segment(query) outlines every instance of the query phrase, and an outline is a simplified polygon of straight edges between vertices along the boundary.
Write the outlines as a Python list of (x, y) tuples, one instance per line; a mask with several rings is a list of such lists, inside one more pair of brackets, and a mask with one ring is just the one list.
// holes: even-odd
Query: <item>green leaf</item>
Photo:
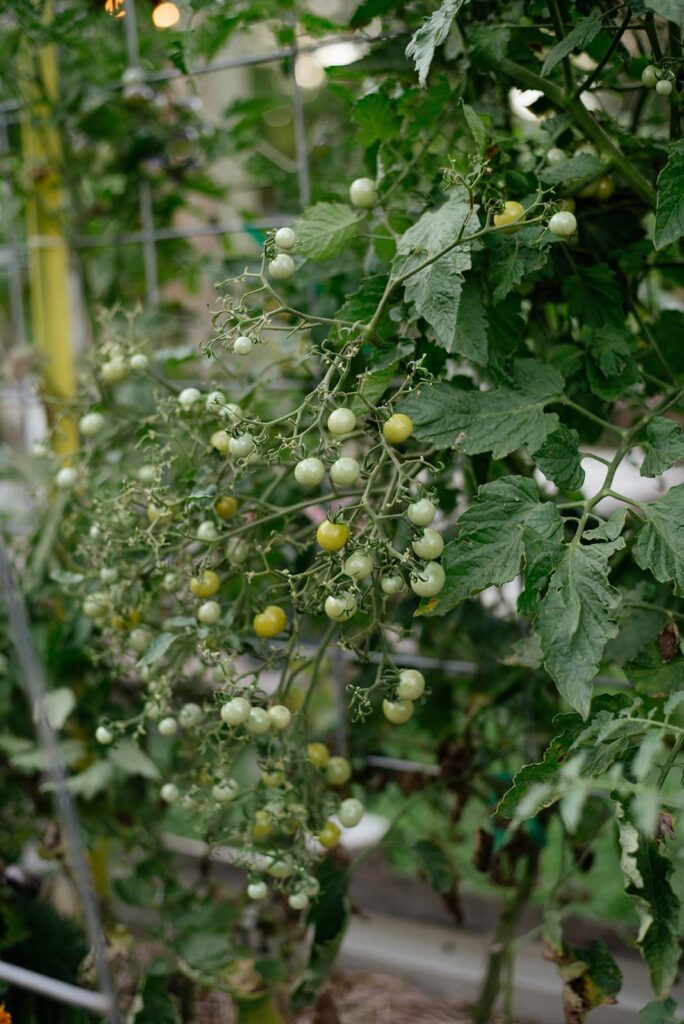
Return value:
[(491, 274), (496, 283), (492, 298), (493, 302), (498, 305), (519, 283), (544, 266), (548, 258), (548, 247), (544, 246), (527, 244), (524, 238), (517, 235), (513, 237), (500, 233), (492, 235), (488, 240)]
[(420, 86), (425, 87), (427, 78), (434, 55), (436, 47), (444, 42), (454, 19), (460, 10), (468, 0), (442, 0), (440, 7), (429, 18), (425, 19), (410, 41), (406, 49), (406, 57), (413, 60), (418, 76)]
[(148, 755), (142, 751), (135, 742), (128, 740), (122, 740), (108, 750), (109, 759), (123, 772), (130, 775), (138, 775), (153, 781), (160, 780), (160, 775), (158, 768)]
[(617, 326), (622, 326), (624, 321), (620, 293), (614, 273), (607, 265), (602, 263), (591, 266), (576, 267), (576, 273), (563, 278), (563, 293), (568, 303), (570, 311), (584, 325), (600, 327), (607, 323), (613, 323)]
[(551, 49), (544, 62), (541, 73), (544, 77), (560, 62), (576, 49), (582, 50), (591, 43), (601, 30), (602, 24), (601, 11), (595, 11), (586, 18), (582, 18), (572, 30)]
[(474, 140), (477, 150), (480, 155), (484, 155), (487, 146), (488, 138), (488, 131), (487, 126), (483, 118), (476, 113), (473, 108), (464, 102), (462, 102), (462, 107), (465, 118)]
[(665, 696), (684, 688), (684, 657), (681, 652), (677, 654), (669, 661), (664, 662), (657, 642), (653, 639), (651, 643), (644, 646), (636, 658), (624, 666), (624, 671), (637, 692), (656, 698)]
[(544, 413), (545, 406), (560, 400), (563, 394), (563, 378), (553, 367), (531, 360), (519, 360), (514, 363), (511, 384), (488, 391), (465, 391), (443, 382), (423, 387), (403, 403), (400, 409), (413, 419), (416, 439), (431, 443), (440, 448), (452, 448), (472, 455), (491, 451), (494, 457), (499, 459), (522, 447), (534, 453), (559, 424), (557, 415)]
[(676, 241), (684, 235), (684, 145), (680, 144), (672, 153), (665, 167), (658, 176), (655, 233), (654, 240), (655, 248), (659, 250)]
[(661, 417), (656, 417), (648, 425), (646, 431), (648, 450), (641, 467), (640, 472), (641, 476), (654, 477), (659, 475), (679, 461), (684, 459), (684, 433), (677, 424), (671, 420)]
[(350, 27), (354, 28), (363, 26), (369, 22), (378, 15), (385, 13), (393, 8), (395, 4), (395, 0), (364, 0), (356, 10), (350, 20)]
[(454, 332), (450, 348), (446, 350), (452, 353), (457, 353), (479, 366), (486, 366), (488, 358), (488, 351), (487, 314), (481, 301), (477, 285), (468, 277), (462, 287)]
[(363, 146), (367, 147), (378, 141), (383, 142), (389, 141), (397, 135), (398, 129), (398, 123), (391, 100), (383, 93), (370, 93), (359, 100), (352, 109), (352, 118), (359, 128), (358, 139)]
[(167, 632), (162, 632), (153, 638), (142, 657), (138, 663), (141, 667), (152, 664), (160, 660), (166, 653), (171, 646), (178, 638), (179, 634), (175, 634)]
[(71, 572), (58, 569), (52, 569), (47, 577), (61, 586), (74, 586), (82, 583), (84, 579), (84, 575), (80, 573)]
[(680, 955), (678, 926), (680, 901), (668, 881), (674, 867), (670, 858), (660, 851), (657, 841), (641, 835), (624, 813), (619, 820), (619, 836), (622, 853), (621, 863), (626, 882), (626, 892), (635, 906), (640, 919), (640, 926), (637, 941), (648, 968), (654, 994), (659, 997), (667, 995), (676, 977)]
[(421, 869), (435, 891), (441, 893), (447, 893), (453, 891), (455, 880), (455, 872), (443, 848), (431, 840), (418, 840), (413, 847), (413, 851), (417, 858)]
[(358, 415), (362, 415), (368, 412), (369, 405), (375, 405), (385, 392), (397, 374), (397, 364), (413, 350), (412, 342), (397, 345), (391, 354), (391, 358), (383, 360), (383, 365), (376, 367), (371, 367), (359, 376), (357, 394), (352, 403), (352, 409)]
[[(349, 295), (336, 314), (337, 318), (353, 323), (364, 324), (371, 320), (382, 298), (388, 279), (382, 275), (374, 275), (363, 280), (358, 290)], [(383, 336), (395, 329), (385, 312), (375, 331)]]
[(684, 0), (645, 0), (645, 5), (648, 9), (652, 10), (664, 18), (680, 26), (684, 17)]
[(684, 596), (684, 483), (670, 489), (664, 497), (656, 502), (643, 505), (641, 510), (646, 516), (646, 522), (638, 532), (634, 549), (634, 557), (640, 567), (651, 572), (659, 582), (672, 582), (676, 593)]
[(46, 696), (44, 702), (45, 713), (52, 728), (57, 731), (61, 729), (71, 713), (76, 706), (76, 697), (73, 691), (68, 687), (64, 686), (51, 691)]
[(640, 1024), (682, 1024), (674, 1020), (674, 1014), (677, 1009), (677, 1005), (674, 999), (668, 998), (663, 1001), (654, 1001), (649, 1003), (640, 1011), (639, 1018)]
[[(568, 752), (581, 728), (581, 720), (576, 714), (558, 715), (554, 722), (557, 732), (544, 752), (543, 760), (523, 766), (514, 776), (512, 785), (503, 796), (497, 807), (497, 813), (506, 819), (531, 817), (544, 807), (548, 807), (557, 800), (558, 794), (552, 785), (557, 777), (561, 766), (567, 758)], [(522, 814), (520, 807), (524, 800), (527, 804), (527, 809)], [(535, 792), (539, 793), (539, 800), (530, 801), (530, 796), (534, 797)]]
[(543, 444), (534, 454), (535, 462), (542, 473), (562, 490), (575, 491), (580, 489), (584, 481), (585, 476), (578, 447), (579, 441), (579, 435), (576, 431), (562, 425), (547, 437)]
[[(606, 642), (618, 633), (617, 613), (620, 603), (620, 594), (608, 581), (608, 558), (618, 549), (624, 547), (624, 539), (620, 536), (600, 543), (585, 544), (573, 543), (567, 547), (550, 581), (547, 594), (540, 604), (534, 628), (540, 636), (545, 668), (555, 681), (561, 694), (585, 719), (588, 715), (591, 701), (593, 680), (598, 671)], [(584, 537), (598, 539), (595, 531), (589, 531)]]
[(543, 182), (550, 185), (579, 185), (592, 180), (600, 175), (603, 169), (603, 163), (596, 157), (586, 153), (580, 153), (567, 160), (562, 161), (557, 164), (547, 166), (540, 173), (540, 177)]
[(297, 237), (296, 251), (309, 259), (324, 260), (338, 253), (355, 235), (362, 217), (353, 207), (342, 203), (321, 202), (307, 208), (293, 225)]
[(136, 1003), (137, 1008), (133, 1020), (137, 1024), (181, 1024), (182, 1019), (177, 999), (169, 990), (169, 978), (164, 974), (148, 973)]
[(588, 1014), (596, 1007), (613, 1004), (617, 1001), (615, 997), (622, 985), (622, 973), (605, 943), (600, 940), (594, 940), (589, 945), (578, 947), (561, 944), (560, 949), (553, 949), (552, 959), (556, 962), (563, 984), (563, 1002), (565, 1013), (565, 1021), (577, 1024), (586, 1020)]
[[(457, 247), (423, 269), (412, 273), (404, 285), (405, 300), (414, 306), (418, 315), (426, 319), (435, 332), (437, 342), (449, 352), (453, 351), (463, 274), (472, 265), (468, 247)], [(472, 212), (462, 190), (457, 190), (438, 209), (428, 211), (400, 237), (392, 270), (393, 278), (409, 273), (454, 241)], [(473, 224), (479, 225), (476, 216)]]
[(500, 586), (514, 578), (519, 572), (524, 552), (523, 529), (530, 526), (541, 536), (559, 541), (562, 536), (561, 516), (551, 502), (541, 503), (538, 488), (534, 481), (525, 477), (507, 476), (480, 487), (473, 503), (458, 520), (458, 536), (445, 547), (442, 563), (446, 574), (445, 587), (437, 598), (425, 603), (427, 614), (443, 615), (465, 599), (473, 596), (489, 586)]
[(98, 794), (107, 789), (111, 781), (113, 770), (111, 763), (105, 759), (95, 762), (79, 774), (69, 777), (67, 781), (67, 787), (72, 795), (81, 797), (87, 801), (91, 800)]

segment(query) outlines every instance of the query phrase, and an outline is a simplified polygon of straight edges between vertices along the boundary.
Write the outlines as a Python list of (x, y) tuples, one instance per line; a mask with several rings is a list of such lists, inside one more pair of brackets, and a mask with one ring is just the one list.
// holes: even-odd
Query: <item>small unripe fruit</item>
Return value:
[(139, 654), (143, 654), (146, 650), (152, 638), (152, 634), (148, 629), (141, 627), (132, 630), (129, 635), (128, 641), (130, 646), (133, 651)]
[(323, 828), (319, 833), (317, 837), (320, 844), (327, 849), (332, 849), (339, 843), (341, 832), (338, 826), (333, 821), (327, 821)]
[(309, 905), (309, 898), (306, 893), (299, 891), (292, 894), (288, 897), (288, 903), (291, 908), (298, 911), (302, 911), (307, 909)]
[(357, 481), (361, 471), (361, 468), (357, 460), (351, 457), (343, 456), (335, 461), (330, 469), (330, 477), (334, 484), (338, 486), (351, 486)]
[(105, 383), (112, 384), (120, 382), (126, 378), (128, 374), (128, 368), (122, 358), (117, 358), (106, 361), (101, 368), (101, 375), (102, 379)]
[(331, 620), (339, 622), (345, 622), (352, 618), (357, 610), (357, 601), (353, 594), (346, 593), (338, 596), (329, 595), (326, 599), (324, 607), (325, 613)]
[(383, 576), (380, 581), (381, 588), (384, 594), (391, 596), (400, 593), (406, 589), (406, 582), (401, 575), (396, 574), (394, 575)]
[(246, 725), (247, 731), (254, 735), (263, 735), (269, 730), (271, 723), (267, 712), (263, 708), (253, 707), (250, 711)]
[(350, 533), (350, 529), (348, 525), (343, 523), (333, 523), (326, 519), (318, 526), (316, 533), (316, 539), (318, 544), (325, 550), (333, 552), (339, 551), (347, 543)]
[(131, 369), (138, 371), (145, 371), (149, 366), (149, 358), (143, 353), (134, 353), (129, 360), (129, 365)]
[(161, 787), (160, 792), (161, 799), (168, 804), (172, 804), (178, 801), (180, 794), (178, 787), (173, 783), (166, 783)]
[(413, 669), (405, 669), (400, 672), (397, 688), (397, 695), (399, 699), (414, 701), (419, 699), (425, 691), (425, 679), (422, 673)]
[(248, 336), (239, 336), (234, 343), (234, 351), (238, 354), (243, 356), (248, 355), (252, 350), (253, 346), (253, 342)]
[(656, 83), (655, 88), (656, 93), (661, 96), (669, 96), (673, 90), (673, 86), (671, 81), (663, 79)]
[(216, 513), (221, 519), (226, 520), (232, 517), (236, 513), (238, 506), (238, 501), (234, 496), (228, 495), (223, 495), (216, 501), (215, 508)]
[(96, 729), (95, 736), (97, 742), (103, 745), (108, 745), (112, 743), (114, 736), (112, 732), (105, 726), (100, 726)]
[(184, 728), (191, 728), (199, 723), (203, 717), (203, 712), (201, 706), (190, 701), (181, 707), (178, 718), (180, 725)]
[(237, 437), (230, 438), (229, 445), (230, 454), (237, 458), (246, 458), (251, 455), (255, 448), (255, 442), (253, 436), (249, 433), (245, 433)]
[(501, 228), (507, 233), (513, 233), (519, 230), (523, 225), (517, 222), (524, 221), (525, 209), (518, 201), (508, 201), (505, 202), (503, 211), (494, 215), (493, 220), (496, 227)]
[(285, 253), (279, 253), (268, 265), (269, 274), (275, 280), (285, 280), (291, 277), (295, 273), (296, 267), (293, 258)]
[(100, 413), (94, 411), (83, 416), (79, 422), (79, 427), (80, 431), (84, 436), (91, 437), (96, 435), (101, 432), (105, 425), (105, 417)]
[(271, 727), (277, 731), (282, 731), (288, 728), (292, 719), (292, 715), (289, 709), (283, 705), (275, 705), (269, 708), (267, 712)]
[(73, 467), (62, 467), (57, 473), (55, 479), (56, 486), (61, 490), (67, 490), (72, 488), (77, 482), (79, 478), (78, 471)]
[(284, 610), (279, 606), (273, 605), (269, 605), (261, 612), (254, 616), (253, 623), (253, 628), (257, 636), (264, 638), (271, 638), (276, 636), (286, 628), (287, 624), (287, 616)]
[(232, 563), (237, 565), (242, 564), (248, 558), (250, 549), (248, 543), (244, 540), (238, 537), (234, 537), (229, 540), (226, 545), (226, 556)]
[(428, 562), (425, 566), (411, 576), (411, 588), (415, 594), (421, 597), (433, 597), (440, 593), (445, 584), (446, 576), (444, 569), (439, 563), (433, 562)]
[(160, 721), (158, 726), (160, 734), (167, 737), (175, 735), (178, 730), (178, 724), (175, 718), (171, 717), (165, 717)]
[(212, 570), (205, 570), (200, 577), (191, 579), (190, 586), (190, 590), (192, 594), (202, 599), (211, 597), (219, 590), (220, 584), (220, 580), (217, 574)]
[(347, 558), (343, 565), (343, 572), (355, 580), (360, 581), (366, 578), (371, 574), (374, 564), (372, 556), (369, 553), (361, 551), (356, 551)]
[(224, 430), (218, 430), (213, 432), (210, 438), (210, 443), (212, 447), (222, 455), (227, 455), (230, 449), (230, 435)]
[(190, 411), (201, 398), (201, 392), (196, 388), (190, 387), (182, 390), (178, 396), (178, 402), (184, 411)]
[(309, 761), (316, 767), (322, 768), (326, 766), (330, 759), (330, 752), (325, 744), (318, 742), (312, 742), (307, 745), (307, 756)]
[(573, 212), (560, 211), (552, 215), (548, 223), (548, 229), (554, 234), (560, 237), (571, 237), (577, 232), (577, 222)]
[(384, 715), (392, 724), (404, 724), (412, 717), (414, 708), (413, 702), (409, 700), (402, 700), (390, 701), (385, 699), (382, 706)]
[(358, 799), (352, 798), (348, 798), (341, 802), (337, 815), (342, 825), (347, 828), (351, 828), (356, 826), (362, 818), (364, 811), (364, 806)]
[(378, 195), (376, 186), (373, 180), (367, 177), (363, 177), (354, 180), (349, 187), (349, 196), (352, 206), (362, 209), (369, 209), (375, 206), (378, 200)]
[(654, 89), (658, 80), (657, 73), (657, 68), (652, 65), (647, 65), (642, 72), (641, 79), (642, 83), (648, 88)]
[(220, 713), (222, 719), (224, 723), (232, 727), (238, 726), (246, 723), (249, 719), (251, 708), (249, 701), (241, 697), (235, 697), (222, 706)]
[(339, 787), (348, 782), (351, 777), (352, 771), (350, 763), (346, 758), (339, 756), (335, 756), (329, 758), (325, 767), (325, 774), (326, 782), (332, 786)]
[(197, 539), (204, 542), (212, 542), (218, 539), (218, 533), (215, 525), (212, 520), (204, 520), (199, 526), (197, 532)]
[(274, 238), (275, 245), (282, 250), (290, 250), (296, 245), (296, 235), (294, 230), (290, 227), (282, 227), (276, 231)]
[(325, 467), (323, 463), (319, 458), (313, 457), (309, 457), (304, 459), (297, 463), (294, 470), (294, 475), (297, 482), (303, 486), (316, 486), (323, 480), (325, 473)]
[(228, 803), (235, 799), (239, 793), (239, 785), (236, 780), (229, 778), (222, 781), (212, 786), (211, 794), (214, 800), (219, 803)]
[(428, 527), (423, 530), (423, 535), (411, 543), (414, 551), (418, 557), (428, 560), (433, 560), (441, 556), (444, 548), (444, 543), (440, 534), (436, 531)]
[(383, 425), (383, 434), (388, 441), (393, 444), (400, 444), (406, 441), (412, 434), (414, 427), (413, 423), (410, 417), (404, 414), (398, 413), (391, 416)]
[(356, 415), (351, 409), (345, 408), (337, 408), (330, 413), (327, 420), (327, 428), (334, 436), (342, 436), (350, 433), (355, 429), (356, 423)]
[(604, 175), (598, 179), (594, 184), (594, 197), (600, 201), (604, 201), (608, 199), (612, 196), (615, 189), (615, 182), (611, 175)]
[(418, 526), (429, 526), (433, 521), (436, 515), (436, 508), (432, 501), (426, 497), (416, 502), (409, 505), (407, 509), (407, 517), (412, 524)]
[(202, 604), (198, 610), (197, 614), (197, 618), (200, 624), (207, 626), (214, 625), (221, 618), (221, 608), (217, 601), (207, 601)]
[(549, 165), (553, 165), (561, 162), (566, 159), (566, 155), (564, 151), (558, 147), (551, 147), (546, 154), (546, 160)]
[(256, 901), (264, 899), (268, 893), (268, 888), (265, 882), (261, 881), (249, 883), (247, 890), (247, 894), (250, 899)]

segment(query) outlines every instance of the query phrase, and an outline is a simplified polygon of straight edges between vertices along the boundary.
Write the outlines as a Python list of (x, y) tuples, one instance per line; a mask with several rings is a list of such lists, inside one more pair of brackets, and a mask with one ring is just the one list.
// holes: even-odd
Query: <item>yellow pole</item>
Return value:
[[(32, 334), (42, 359), (43, 387), (49, 418), (54, 430), (54, 449), (65, 455), (76, 450), (78, 439), (75, 418), (68, 405), (75, 397), (75, 377), (70, 325), (69, 274), (69, 256), (62, 218), (63, 195), (60, 183), (61, 150), (59, 133), (51, 115), (51, 106), (58, 97), (58, 74), (55, 46), (50, 44), (29, 58), (30, 93), (26, 99), (22, 124), (22, 152), (28, 176), (32, 182), (27, 203), (27, 233)], [(53, 17), (52, 0), (45, 0), (44, 20), (47, 24)]]

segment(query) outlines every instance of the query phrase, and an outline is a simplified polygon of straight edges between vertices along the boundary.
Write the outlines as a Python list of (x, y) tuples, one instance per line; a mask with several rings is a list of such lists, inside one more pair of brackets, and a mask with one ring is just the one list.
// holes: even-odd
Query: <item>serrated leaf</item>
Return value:
[(162, 632), (153, 638), (138, 663), (141, 667), (152, 664), (160, 660), (166, 653), (174, 642), (178, 639), (179, 635), (167, 632)]
[(552, 503), (541, 503), (538, 488), (534, 481), (526, 477), (508, 476), (480, 487), (473, 503), (459, 519), (457, 537), (445, 547), (442, 563), (446, 574), (446, 583), (438, 598), (429, 603), (429, 614), (443, 615), (465, 599), (473, 596), (489, 586), (500, 586), (514, 578), (519, 572), (524, 552), (523, 529), (531, 526), (541, 536), (559, 541), (562, 536), (562, 524), (560, 515)]
[(401, 410), (413, 419), (416, 439), (430, 442), (439, 448), (453, 448), (471, 455), (491, 451), (494, 458), (499, 459), (522, 447), (534, 453), (558, 426), (557, 414), (544, 412), (546, 406), (561, 399), (563, 392), (563, 378), (553, 367), (531, 360), (519, 360), (514, 363), (511, 384), (487, 391), (464, 391), (444, 382), (424, 387), (401, 404)]
[(684, 147), (681, 143), (671, 155), (665, 167), (658, 176), (657, 185), (657, 198), (654, 242), (655, 248), (659, 250), (676, 241), (684, 235)]
[[(364, 324), (371, 320), (380, 302), (387, 284), (387, 278), (383, 275), (374, 275), (363, 280), (358, 290), (350, 295), (336, 313), (336, 318), (356, 324)], [(376, 329), (376, 333), (383, 336), (390, 330), (394, 330), (386, 311)]]
[(635, 906), (640, 919), (640, 927), (637, 942), (648, 968), (654, 994), (659, 997), (667, 995), (676, 977), (680, 954), (678, 925), (680, 901), (670, 885), (669, 878), (674, 866), (670, 858), (660, 851), (656, 840), (641, 836), (624, 818), (619, 825), (620, 842), (623, 850), (622, 864), (626, 879), (625, 891)]
[(391, 100), (383, 93), (370, 93), (359, 100), (352, 109), (352, 118), (359, 127), (358, 137), (361, 144), (366, 147), (378, 141), (388, 141), (395, 137), (398, 129), (398, 125)]
[[(406, 301), (414, 306), (417, 314), (425, 319), (434, 330), (437, 342), (448, 351), (452, 352), (464, 272), (471, 268), (471, 258), (468, 246), (455, 248), (423, 269), (415, 271), (405, 282), (404, 289)], [(468, 218), (473, 216), (475, 226), (477, 220), (462, 190), (457, 190), (438, 209), (428, 211), (402, 235), (397, 244), (397, 254), (393, 263), (392, 274), (394, 278), (411, 272), (427, 259), (435, 255), (455, 240)]]
[(591, 704), (592, 683), (600, 664), (606, 642), (618, 633), (617, 614), (620, 603), (620, 594), (608, 581), (608, 558), (619, 548), (624, 547), (624, 538), (618, 537), (613, 540), (590, 544), (569, 544), (550, 580), (547, 594), (539, 605), (535, 628), (541, 639), (545, 667), (556, 683), (561, 694), (576, 711), (586, 718)]
[(664, 18), (680, 26), (684, 17), (684, 0), (645, 0), (645, 5), (648, 9), (652, 10)]
[(101, 760), (95, 762), (83, 771), (78, 774), (68, 778), (66, 785), (72, 795), (81, 797), (88, 802), (98, 794), (108, 788), (112, 777), (113, 768), (110, 762), (106, 760)]
[(410, 41), (406, 49), (406, 57), (413, 60), (418, 76), (420, 86), (425, 86), (436, 47), (444, 42), (454, 19), (460, 10), (468, 0), (442, 0), (440, 7), (429, 18), (425, 19)]
[(462, 107), (465, 118), (474, 140), (478, 154), (483, 155), (486, 149), (488, 140), (488, 131), (484, 120), (475, 112), (471, 106), (463, 102)]
[(656, 417), (648, 425), (646, 431), (648, 450), (640, 469), (641, 476), (654, 477), (664, 472), (677, 462), (684, 459), (684, 433), (677, 424), (671, 420), (661, 417)]
[(455, 327), (450, 349), (450, 353), (457, 353), (479, 366), (486, 366), (488, 358), (488, 324), (486, 312), (481, 300), (477, 286), (470, 278), (466, 278), (461, 291)]
[(420, 840), (413, 845), (413, 851), (417, 858), (421, 869), (436, 892), (447, 893), (453, 891), (455, 880), (455, 874), (452, 866), (442, 847), (429, 840)]
[(158, 768), (149, 756), (141, 750), (135, 742), (127, 740), (122, 740), (108, 750), (109, 759), (122, 771), (130, 775), (137, 775), (155, 781), (161, 777)]
[(539, 806), (535, 808), (530, 806), (523, 817), (531, 817), (544, 807), (548, 807), (558, 799), (558, 793), (553, 784), (557, 778), (561, 765), (565, 762), (570, 748), (581, 729), (581, 720), (576, 714), (559, 715), (554, 722), (557, 732), (544, 752), (543, 760), (523, 766), (514, 776), (512, 785), (503, 796), (497, 807), (497, 813), (505, 818), (521, 820), (519, 808), (522, 802), (537, 786), (540, 797)]
[(563, 425), (548, 436), (541, 447), (534, 453), (534, 460), (542, 473), (562, 490), (571, 491), (579, 490), (584, 482), (585, 474), (581, 464), (581, 456), (578, 448), (579, 438), (578, 432)]
[(645, 645), (636, 658), (624, 665), (624, 671), (637, 692), (656, 698), (665, 696), (684, 688), (684, 656), (680, 653), (676, 654), (670, 661), (663, 662), (657, 642), (654, 637), (652, 642)]
[(595, 11), (586, 18), (582, 18), (570, 32), (554, 46), (547, 56), (542, 67), (542, 75), (546, 76), (559, 63), (576, 49), (583, 49), (590, 44), (600, 31), (602, 26), (601, 11)]
[(296, 251), (310, 259), (325, 260), (338, 253), (355, 235), (362, 217), (353, 207), (342, 203), (321, 202), (307, 208), (293, 225), (297, 237)]
[(624, 320), (620, 293), (614, 273), (606, 264), (597, 264), (590, 266), (577, 266), (575, 273), (564, 278), (562, 288), (571, 312), (583, 325), (599, 327), (609, 323), (622, 327)]
[(45, 697), (44, 704), (46, 715), (50, 724), (54, 730), (60, 730), (76, 706), (76, 697), (73, 691), (68, 687), (59, 687), (49, 692)]
[(61, 586), (74, 586), (83, 582), (85, 576), (81, 573), (76, 573), (58, 569), (53, 569), (49, 574), (49, 579), (57, 583)]
[(167, 976), (151, 974), (147, 976), (137, 999), (135, 1014), (133, 1018), (134, 1024), (181, 1024), (182, 1018), (177, 998), (169, 991), (169, 984)]
[(548, 246), (528, 245), (524, 238), (517, 235), (513, 237), (499, 233), (492, 235), (488, 241), (490, 252), (490, 264), (491, 272), (496, 284), (492, 297), (494, 304), (501, 302), (519, 283), (544, 266), (548, 258)]
[(681, 1022), (675, 1022), (674, 1017), (677, 1007), (676, 1001), (670, 997), (662, 1001), (653, 1001), (648, 1004), (640, 1011), (639, 1018), (640, 1024), (681, 1024)]
[(616, 996), (622, 985), (622, 973), (606, 945), (600, 940), (595, 940), (588, 945), (579, 947), (561, 945), (561, 949), (555, 949), (553, 959), (557, 964), (563, 984), (563, 1004), (567, 1024), (578, 1024), (586, 1020), (588, 1014), (598, 1006), (616, 1003)]
[(646, 516), (646, 522), (639, 530), (634, 548), (634, 557), (640, 567), (651, 572), (659, 582), (672, 582), (676, 593), (684, 596), (684, 483), (670, 489), (666, 495), (658, 501), (644, 505), (640, 509)]
[(537, 669), (541, 667), (543, 660), (539, 637), (534, 632), (529, 635), (516, 640), (510, 647), (507, 654), (500, 660), (502, 664), (509, 666), (520, 666), (532, 669)]
[(578, 185), (592, 180), (600, 175), (603, 169), (603, 165), (597, 157), (587, 153), (580, 153), (567, 160), (545, 167), (540, 173), (541, 180), (547, 185)]

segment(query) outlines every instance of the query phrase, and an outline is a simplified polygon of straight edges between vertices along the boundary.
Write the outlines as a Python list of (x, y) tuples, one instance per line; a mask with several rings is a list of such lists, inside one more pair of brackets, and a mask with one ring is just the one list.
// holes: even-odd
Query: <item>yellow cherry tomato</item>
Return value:
[(329, 759), (325, 768), (325, 773), (326, 781), (329, 785), (337, 787), (342, 786), (351, 779), (352, 771), (351, 766), (348, 760), (341, 756), (334, 756)]
[(310, 762), (316, 767), (321, 768), (326, 766), (330, 758), (330, 752), (326, 745), (320, 742), (312, 742), (307, 745), (307, 756)]
[(221, 583), (218, 576), (213, 570), (205, 570), (199, 578), (192, 578), (190, 584), (190, 589), (192, 594), (200, 598), (208, 598), (214, 595), (218, 590)]
[(124, 617), (120, 615), (116, 614), (110, 617), (110, 626), (117, 631), (122, 632), (127, 629), (128, 625)]
[(224, 520), (231, 518), (236, 512), (238, 507), (238, 503), (235, 497), (228, 495), (223, 495), (216, 500), (215, 509), (218, 516)]
[(254, 822), (252, 826), (252, 838), (257, 842), (266, 840), (271, 836), (273, 831), (270, 816), (266, 811), (261, 810), (257, 810), (254, 817)]
[(287, 616), (285, 612), (281, 607), (273, 605), (269, 605), (261, 612), (256, 615), (253, 620), (253, 628), (258, 637), (267, 638), (275, 637), (285, 629), (287, 625)]
[(576, 208), (576, 203), (573, 197), (569, 197), (561, 200), (559, 207), (561, 211), (574, 213)]
[(327, 849), (333, 849), (339, 842), (341, 833), (340, 829), (334, 822), (328, 820), (318, 835), (318, 840), (321, 845)]
[(504, 205), (503, 211), (494, 215), (493, 219), (495, 226), (501, 228), (507, 233), (513, 233), (519, 230), (522, 226), (520, 222), (524, 220), (525, 209), (518, 201), (506, 201)]
[(388, 441), (393, 444), (400, 444), (407, 440), (411, 435), (414, 427), (413, 422), (409, 416), (400, 413), (396, 413), (389, 418), (383, 425), (383, 434)]
[(593, 195), (596, 199), (601, 201), (609, 199), (613, 194), (615, 187), (614, 179), (609, 174), (601, 177), (595, 182)]
[(350, 533), (350, 529), (347, 524), (339, 523), (333, 523), (326, 519), (319, 526), (317, 530), (316, 537), (318, 544), (324, 549), (328, 551), (339, 551), (346, 543), (349, 538)]

